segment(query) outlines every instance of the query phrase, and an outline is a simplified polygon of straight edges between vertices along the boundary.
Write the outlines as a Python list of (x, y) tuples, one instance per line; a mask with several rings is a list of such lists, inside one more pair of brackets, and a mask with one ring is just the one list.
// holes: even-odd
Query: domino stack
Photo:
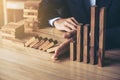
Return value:
[(8, 25), (3, 26), (1, 30), (2, 34), (2, 38), (4, 39), (15, 38), (13, 39), (18, 38), (22, 38), (24, 34), (24, 25), (23, 24), (13, 23), (15, 22), (11, 22), (7, 24)]
[(103, 6), (100, 10), (100, 13), (98, 13), (98, 11), (97, 6), (92, 6), (91, 9), (91, 20), (90, 25), (88, 24), (79, 24), (77, 28), (77, 40), (75, 44), (75, 42), (71, 42), (70, 45), (70, 60), (74, 61), (75, 60), (79, 62), (89, 63), (93, 65), (98, 64), (99, 68), (100, 67), (104, 66), (104, 62), (105, 48), (105, 25), (106, 27), (105, 22), (106, 14), (105, 10), (107, 9), (104, 7)]

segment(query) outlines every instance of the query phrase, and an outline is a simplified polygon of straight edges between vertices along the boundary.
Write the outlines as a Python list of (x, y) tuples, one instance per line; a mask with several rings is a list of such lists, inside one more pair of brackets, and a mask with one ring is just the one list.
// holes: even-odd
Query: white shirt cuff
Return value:
[(49, 24), (52, 26), (54, 26), (53, 22), (54, 24), (54, 20), (55, 21), (61, 18), (62, 17), (57, 17), (49, 20)]

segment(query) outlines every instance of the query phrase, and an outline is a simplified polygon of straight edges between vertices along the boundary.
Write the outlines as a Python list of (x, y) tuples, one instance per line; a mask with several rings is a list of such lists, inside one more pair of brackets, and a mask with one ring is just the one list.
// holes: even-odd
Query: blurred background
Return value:
[(24, 3), (26, 1), (40, 1), (38, 0), (0, 0), (0, 28), (4, 25), (10, 22), (16, 22), (22, 19), (23, 19), (23, 15)]

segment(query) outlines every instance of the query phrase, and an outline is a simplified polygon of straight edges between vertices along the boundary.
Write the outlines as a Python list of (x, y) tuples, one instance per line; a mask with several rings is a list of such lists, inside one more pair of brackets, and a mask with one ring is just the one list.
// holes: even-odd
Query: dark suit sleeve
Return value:
[[(54, 18), (57, 17), (67, 17), (67, 12), (69, 11), (65, 11), (69, 9), (64, 9), (68, 7), (65, 7), (65, 4), (64, 0), (42, 0), (42, 1), (39, 5), (38, 15), (38, 19), (40, 24), (40, 26), (45, 26), (49, 25), (48, 22), (49, 20)], [(63, 13), (64, 10), (64, 15)]]
[(112, 2), (108, 8), (106, 9), (108, 9), (107, 16), (107, 28), (113, 28), (120, 27), (120, 0), (116, 0), (112, 1)]
[(107, 22), (108, 20), (107, 24), (106, 35), (106, 43), (105, 41), (106, 45), (106, 49), (115, 48), (119, 48), (120, 50), (120, 36), (119, 38), (120, 32), (120, 0), (114, 0), (111, 4), (109, 8), (107, 9), (109, 10), (108, 13), (108, 17)]

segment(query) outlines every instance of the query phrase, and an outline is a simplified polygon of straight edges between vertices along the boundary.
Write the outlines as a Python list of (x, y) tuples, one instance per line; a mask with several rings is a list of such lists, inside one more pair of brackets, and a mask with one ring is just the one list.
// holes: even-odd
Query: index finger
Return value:
[(73, 17), (71, 17), (71, 19), (77, 26), (79, 24), (77, 20)]

